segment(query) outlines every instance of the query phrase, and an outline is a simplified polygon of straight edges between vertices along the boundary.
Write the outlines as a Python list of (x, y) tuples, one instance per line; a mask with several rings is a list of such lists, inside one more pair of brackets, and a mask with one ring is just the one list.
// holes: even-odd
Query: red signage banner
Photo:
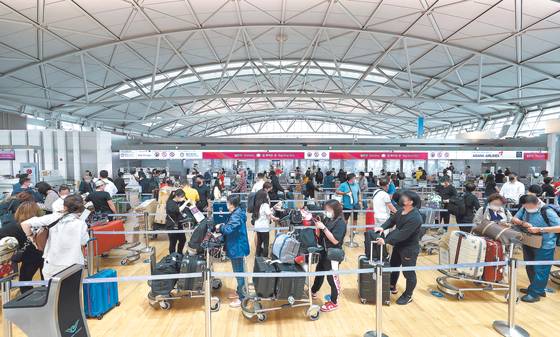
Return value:
[(248, 160), (253, 159), (276, 160), (305, 159), (305, 152), (249, 152), (251, 151), (243, 152), (235, 152), (202, 152), (202, 159), (227, 159)]
[(15, 160), (15, 151), (11, 150), (0, 150), (0, 160)]
[(428, 159), (428, 152), (330, 152), (330, 159), (363, 159), (361, 160), (369, 159), (376, 160), (374, 159), (384, 160), (424, 160)]
[(523, 156), (524, 160), (548, 160), (548, 153), (546, 152), (524, 152)]

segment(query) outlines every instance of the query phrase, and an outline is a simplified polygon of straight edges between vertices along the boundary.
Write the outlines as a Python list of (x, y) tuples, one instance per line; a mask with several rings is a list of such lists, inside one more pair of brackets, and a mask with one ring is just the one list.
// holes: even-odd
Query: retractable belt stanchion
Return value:
[(513, 257), (513, 244), (511, 245), (510, 256), (508, 263), (509, 292), (508, 299), (508, 321), (494, 321), (493, 324), (494, 329), (503, 336), (508, 337), (529, 337), (530, 335), (525, 329), (515, 324), (515, 307), (517, 300), (517, 269), (518, 263), (517, 259)]
[(149, 227), (149, 218), (150, 214), (148, 212), (144, 212), (144, 229), (145, 231), (144, 236), (145, 246), (142, 250), (141, 252), (146, 253), (150, 253), (151, 251), (149, 239), (149, 233), (148, 235)]
[[(11, 278), (11, 277), (8, 279), (2, 280), (1, 284), (0, 284), (2, 296), (2, 306), (10, 301)], [(2, 314), (3, 336), (6, 337), (12, 337), (12, 325), (11, 321), (10, 321), (5, 318), (4, 311)]]
[(206, 265), (204, 273), (205, 299), (205, 337), (212, 337), (212, 333), (211, 310), (211, 281), (210, 258), (210, 253), (207, 249), (206, 256)]
[[(383, 245), (380, 245), (380, 257), (375, 266), (375, 274), (371, 277), (375, 277), (376, 285), (376, 331), (369, 331), (364, 334), (364, 337), (388, 337), (388, 335), (384, 334), (382, 328), (382, 291), (383, 291), (382, 287), (383, 281), (382, 283), (384, 261), (383, 256)], [(370, 251), (371, 253), (373, 250), (373, 246)], [(372, 241), (372, 246), (374, 244)]]

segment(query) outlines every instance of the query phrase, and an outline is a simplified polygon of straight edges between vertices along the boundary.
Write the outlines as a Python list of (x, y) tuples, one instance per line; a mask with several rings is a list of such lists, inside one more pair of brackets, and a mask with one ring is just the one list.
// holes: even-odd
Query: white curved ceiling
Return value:
[(524, 108), (559, 100), (560, 4), (549, 0), (233, 0), (94, 0), (0, 0), (0, 109), (88, 125), (166, 137), (248, 135), (254, 133), (299, 134), (303, 132), (381, 137), (409, 137), (415, 133), (417, 116), (424, 116), (427, 130), (465, 123), (479, 123), (481, 129), (493, 117), (523, 112)]

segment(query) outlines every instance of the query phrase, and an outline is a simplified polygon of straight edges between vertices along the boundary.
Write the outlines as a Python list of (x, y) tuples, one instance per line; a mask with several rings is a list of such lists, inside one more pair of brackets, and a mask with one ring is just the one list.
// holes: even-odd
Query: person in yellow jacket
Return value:
[(190, 186), (190, 185), (187, 181), (182, 189), (185, 193), (185, 198), (193, 205), (195, 205), (200, 199), (200, 197), (198, 191)]

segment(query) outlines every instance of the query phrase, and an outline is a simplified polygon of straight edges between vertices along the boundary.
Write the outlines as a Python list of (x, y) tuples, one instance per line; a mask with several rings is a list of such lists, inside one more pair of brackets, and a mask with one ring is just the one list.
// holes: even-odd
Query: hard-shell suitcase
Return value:
[(374, 212), (372, 208), (368, 208), (366, 211), (365, 221), (366, 227), (366, 231), (368, 230), (372, 230), (375, 226), (375, 216)]
[(284, 263), (294, 263), (294, 259), (299, 253), (300, 243), (290, 234), (281, 234), (275, 237), (273, 244), (272, 253), (273, 259), (277, 259)]
[[(373, 273), (363, 273), (358, 275), (358, 286), (359, 296), (361, 303), (376, 303), (376, 285), (377, 280), (375, 279), (376, 275)], [(390, 305), (390, 273), (383, 273), (382, 280), (382, 301), (383, 305)], [(374, 267), (370, 264), (370, 260), (364, 255), (360, 255), (358, 259), (360, 269), (369, 269)], [(383, 267), (389, 267), (389, 263), (385, 262)]]
[[(253, 281), (255, 291), (258, 297), (265, 298), (269, 298), (273, 297), (275, 292), (276, 286), (276, 278), (258, 277), (254, 276)], [(264, 257), (256, 257), (254, 265), (253, 272), (258, 273), (276, 273), (277, 271), (274, 265), (268, 260)]]
[[(364, 233), (365, 243), (364, 241), (365, 252), (366, 258), (374, 260), (379, 260), (380, 258), (379, 254), (381, 254), (380, 250), (378, 249), (378, 245), (374, 243), (373, 245), (373, 256), (370, 256), (372, 253), (370, 252), (372, 247), (372, 243), (379, 238), (384, 238), (384, 234), (376, 232), (372, 230), (369, 230)], [(384, 246), (383, 253), (383, 260), (386, 260), (388, 255), (387, 250)]]
[[(152, 275), (165, 275), (174, 274), (178, 273), (180, 268), (180, 264), (182, 260), (182, 254), (172, 254), (162, 258), (155, 266)], [(166, 279), (164, 280), (154, 280), (150, 281), (151, 290), (151, 294), (154, 296), (160, 295), (165, 296), (169, 296), (170, 293), (174, 288), (177, 282), (177, 279)]]
[[(458, 264), (479, 263), (484, 262), (486, 255), (486, 242), (484, 238), (460, 231), (453, 231), (450, 236), (449, 246), (450, 260), (453, 264)], [(456, 271), (463, 275), (477, 279), (483, 276), (483, 267), (469, 267), (467, 268), (457, 268)]]
[(180, 290), (199, 291), (203, 291), (203, 280), (202, 273), (206, 266), (206, 262), (203, 255), (185, 255), (182, 260), (180, 267), (180, 273), (199, 273), (202, 275), (200, 277), (192, 278), (185, 278), (177, 280), (177, 288)]
[[(278, 277), (276, 280), (276, 298), (281, 300), (285, 300), (291, 297), (296, 300), (303, 299), (305, 296), (304, 285), (305, 287), (306, 276), (302, 276), (300, 277)], [(278, 273), (289, 272), (304, 272), (300, 265), (295, 264), (279, 263), (275, 263), (275, 266)]]
[[(502, 244), (500, 241), (491, 240), (486, 238), (486, 249), (485, 262), (493, 262), (504, 261), (504, 252)], [(482, 277), (484, 281), (491, 282), (499, 282), (503, 280), (503, 276), (504, 266), (488, 266), (484, 268), (483, 275)]]
[(115, 220), (103, 224), (95, 225), (91, 226), (92, 234), (94, 238), (96, 238), (96, 243), (94, 246), (94, 256), (99, 256), (99, 255), (107, 253), (113, 249), (120, 247), (126, 243), (126, 239), (124, 234), (96, 234), (96, 232), (102, 231), (113, 232), (111, 231), (119, 232), (123, 232), (125, 229), (123, 220)]
[[(447, 265), (451, 264), (450, 257), (449, 248), (449, 244), (451, 232), (446, 232), (442, 237), (439, 242), (438, 245), (439, 261), (439, 265)], [(448, 269), (443, 269), (446, 270), (450, 270)]]
[(213, 215), (213, 223), (215, 224), (219, 224), (226, 223), (229, 219), (230, 214), (215, 214), (218, 213), (229, 213), (226, 202), (214, 201), (212, 205)]
[[(110, 282), (106, 283), (83, 283), (84, 309), (87, 317), (94, 317), (100, 319), (104, 316), (103, 315), (113, 308), (119, 305), (118, 292), (118, 286), (117, 282)], [(117, 277), (117, 272), (113, 269), (104, 269), (91, 276), (87, 277), (87, 279), (108, 278)]]

